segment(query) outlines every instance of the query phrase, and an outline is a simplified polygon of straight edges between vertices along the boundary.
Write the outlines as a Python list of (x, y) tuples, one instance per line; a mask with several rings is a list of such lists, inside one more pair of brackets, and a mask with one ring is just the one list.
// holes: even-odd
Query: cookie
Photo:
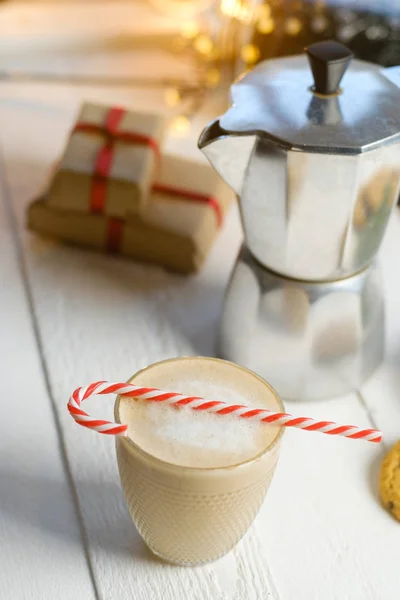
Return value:
[(400, 522), (400, 441), (398, 441), (388, 453), (384, 459), (381, 467), (380, 478), (380, 483), (379, 487), (380, 491), (380, 497), (384, 507)]

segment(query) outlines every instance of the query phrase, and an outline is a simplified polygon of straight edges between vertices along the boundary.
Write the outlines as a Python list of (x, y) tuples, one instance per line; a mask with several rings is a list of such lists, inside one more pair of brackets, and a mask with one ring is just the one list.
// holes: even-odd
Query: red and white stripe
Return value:
[(123, 396), (157, 402), (176, 407), (187, 407), (197, 411), (204, 411), (221, 415), (233, 414), (239, 418), (250, 419), (260, 422), (270, 423), (286, 427), (294, 427), (310, 431), (316, 431), (330, 435), (337, 435), (347, 437), (351, 439), (361, 439), (379, 444), (382, 440), (382, 433), (375, 429), (363, 429), (350, 425), (342, 425), (329, 421), (319, 421), (305, 417), (294, 417), (290, 414), (270, 411), (263, 409), (255, 409), (242, 405), (230, 405), (221, 401), (208, 401), (201, 397), (187, 396), (172, 392), (164, 392), (155, 388), (142, 387), (127, 383), (112, 383), (100, 380), (85, 387), (81, 387), (74, 391), (68, 402), (68, 410), (77, 423), (81, 425), (104, 434), (127, 436), (127, 425), (119, 424), (103, 420), (94, 419), (81, 409), (81, 402), (94, 395), (117, 394)]

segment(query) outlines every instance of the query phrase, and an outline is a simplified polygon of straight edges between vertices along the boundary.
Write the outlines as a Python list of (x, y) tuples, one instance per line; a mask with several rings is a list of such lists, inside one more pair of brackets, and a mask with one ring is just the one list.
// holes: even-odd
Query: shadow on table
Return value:
[[(390, 397), (397, 397), (400, 401), (400, 343), (396, 340), (391, 348), (388, 348), (384, 362), (377, 373), (377, 377), (384, 385), (384, 389), (390, 390)], [(377, 502), (381, 503), (379, 495), (379, 477), (381, 465), (385, 455), (388, 451), (391, 445), (394, 440), (386, 440), (384, 435), (383, 442), (380, 447), (380, 451), (376, 455), (371, 465), (370, 472), (370, 488)], [(385, 400), (385, 396), (380, 399), (384, 406)]]
[[(229, 274), (229, 267), (222, 277), (211, 268), (212, 262), (207, 261), (199, 275), (183, 276), (168, 272), (159, 267), (137, 262), (127, 258), (111, 256), (103, 253), (71, 246), (32, 234), (24, 239), (24, 252), (29, 282), (33, 292), (35, 303), (40, 300), (40, 296), (50, 291), (55, 306), (57, 297), (62, 300), (71, 295), (79, 286), (79, 295), (83, 302), (93, 302), (93, 291), (96, 291), (96, 314), (100, 306), (105, 317), (120, 307), (126, 310), (130, 305), (132, 311), (140, 311), (144, 304), (149, 314), (160, 321), (160, 325), (172, 340), (177, 338), (177, 350), (180, 354), (215, 355), (215, 340), (225, 287)], [(6, 157), (8, 186), (12, 192), (12, 207), (20, 232), (26, 229), (26, 211), (29, 204), (40, 192), (49, 176), (49, 167), (33, 161), (18, 161), (14, 158)], [(19, 177), (24, 171), (24, 178)]]
[[(213, 356), (215, 352), (215, 341), (224, 293), (225, 281), (208, 280), (206, 273), (195, 276), (181, 276), (166, 271), (158, 267), (78, 248), (53, 241), (53, 242), (32, 235), (27, 247), (29, 264), (36, 280), (31, 279), (34, 295), (42, 293), (39, 288), (45, 283), (55, 296), (67, 296), (78, 284), (80, 297), (83, 303), (93, 301), (93, 291), (96, 291), (96, 313), (109, 317), (110, 311), (121, 310), (132, 310), (126, 321), (127, 326), (134, 313), (143, 310), (143, 320), (147, 318), (158, 324), (156, 330), (164, 333), (182, 354), (194, 354), (206, 356)], [(36, 278), (40, 269), (40, 279)]]
[(379, 477), (381, 465), (384, 457), (387, 450), (383, 446), (372, 461), (370, 467), (369, 476), (370, 490), (375, 500), (379, 504), (381, 504), (379, 493)]
[[(4, 158), (10, 195), (9, 201), (17, 223), (30, 282), (36, 304), (40, 295), (50, 294), (55, 306), (57, 297), (66, 298), (79, 286), (79, 296), (85, 294), (93, 300), (93, 290), (97, 291), (96, 312), (100, 303), (104, 308), (109, 301), (108, 310), (119, 310), (112, 304), (113, 300), (121, 306), (125, 303), (125, 310), (131, 306), (133, 311), (140, 310), (142, 304), (146, 304), (168, 333), (170, 339), (176, 336), (178, 342), (176, 351), (181, 354), (215, 356), (215, 341), (224, 293), (233, 257), (226, 256), (227, 270), (213, 269), (213, 260), (208, 260), (199, 274), (194, 276), (182, 276), (168, 272), (161, 268), (136, 262), (127, 258), (114, 257), (102, 253), (70, 246), (43, 238), (34, 234), (26, 236), (26, 212), (30, 203), (44, 192), (53, 168), (49, 162), (51, 154), (50, 149), (46, 155), (35, 157), (31, 153), (21, 153), (20, 147), (14, 143), (11, 136), (4, 141), (7, 152)], [(40, 118), (36, 130), (29, 131), (30, 139), (39, 134)], [(59, 145), (55, 144), (53, 150), (59, 152)], [(212, 251), (219, 252), (217, 239), (216, 246)]]
[[(24, 535), (29, 538), (28, 530), (44, 532), (59, 539), (66, 548), (78, 544), (81, 548), (81, 539), (76, 527), (71, 526), (71, 522), (75, 515), (65, 514), (65, 487), (64, 483), (48, 479), (42, 476), (34, 476), (17, 471), (0, 470), (1, 487), (0, 492), (0, 514), (15, 521)], [(79, 504), (84, 507), (84, 520), (90, 531), (90, 549), (97, 547), (111, 555), (141, 562), (163, 562), (153, 555), (141, 539), (132, 522), (124, 502), (120, 486), (115, 482), (100, 483), (85, 481), (79, 483), (78, 488), (81, 496)], [(101, 511), (102, 519), (98, 518)], [(87, 505), (88, 499), (92, 505)], [(101, 510), (95, 508), (101, 505)]]

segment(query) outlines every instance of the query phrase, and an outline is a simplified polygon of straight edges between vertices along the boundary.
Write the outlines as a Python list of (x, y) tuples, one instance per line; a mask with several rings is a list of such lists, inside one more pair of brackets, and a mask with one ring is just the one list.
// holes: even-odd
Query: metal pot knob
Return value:
[(353, 56), (352, 52), (345, 46), (335, 41), (323, 41), (310, 45), (306, 50), (314, 81), (314, 86), (313, 91), (321, 95), (331, 95), (339, 92), (339, 86), (343, 76), (350, 63)]

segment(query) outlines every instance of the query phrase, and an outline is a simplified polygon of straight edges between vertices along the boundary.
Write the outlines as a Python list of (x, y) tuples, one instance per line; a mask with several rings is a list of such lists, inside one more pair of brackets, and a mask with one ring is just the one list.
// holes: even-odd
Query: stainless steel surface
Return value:
[(232, 87), (233, 106), (226, 114), (206, 128), (199, 140), (199, 145), (216, 169), (240, 197), (242, 220), (248, 247), (257, 259), (269, 269), (292, 278), (310, 281), (324, 281), (348, 277), (362, 269), (371, 261), (379, 248), (389, 216), (398, 196), (400, 179), (400, 91), (377, 66), (355, 60), (344, 75), (341, 95), (321, 96), (311, 93), (312, 77), (305, 56), (263, 62)]
[(395, 67), (391, 67), (383, 69), (382, 69), (381, 73), (390, 81), (398, 87), (400, 87), (400, 66), (393, 66)]
[(231, 133), (256, 133), (285, 148), (324, 153), (356, 154), (374, 149), (385, 143), (400, 142), (400, 92), (397, 86), (384, 76), (379, 67), (367, 62), (353, 60), (341, 83), (342, 92), (337, 96), (337, 103), (342, 119), (333, 126), (329, 122), (322, 123), (318, 121), (317, 113), (323, 110), (330, 97), (315, 96), (312, 91), (313, 78), (305, 55), (262, 62), (231, 87), (232, 106), (220, 119), (221, 127)]
[(341, 155), (327, 155), (283, 150), (258, 137), (254, 144), (252, 156), (246, 171), (241, 191), (240, 211), (248, 248), (258, 260), (268, 268), (288, 277), (304, 280), (319, 281), (338, 279), (354, 274), (365, 267), (373, 258), (379, 248), (393, 207), (396, 203), (399, 191), (400, 173), (400, 145), (382, 147), (372, 152), (355, 156)]
[(379, 267), (374, 264), (360, 273), (341, 281), (322, 283), (301, 282), (287, 279), (268, 271), (254, 259), (245, 246), (240, 254), (227, 290), (221, 324), (219, 343), (219, 355), (253, 370), (268, 380), (285, 400), (310, 400), (335, 396), (358, 389), (379, 364), (383, 358), (384, 311)]
[(208, 125), (208, 126), (202, 133), (199, 140), (199, 145), (214, 168), (230, 187), (234, 190), (236, 194), (240, 195), (242, 190), (244, 176), (252, 154), (257, 137), (256, 135), (244, 136), (232, 136), (220, 128), (219, 121), (217, 120)]
[[(338, 94), (323, 95), (312, 92), (312, 78), (305, 56), (269, 61), (259, 65), (232, 88), (233, 106), (218, 120), (208, 126), (199, 138), (199, 145), (216, 169), (240, 197), (240, 208), (246, 243), (238, 259), (225, 299), (219, 343), (219, 355), (252, 369), (270, 381), (285, 399), (314, 399), (339, 395), (359, 388), (380, 362), (383, 356), (384, 312), (379, 269), (372, 262), (380, 246), (390, 214), (399, 194), (400, 174), (400, 92), (397, 86), (398, 73), (382, 71), (373, 65), (355, 60), (345, 74)], [(328, 54), (317, 48), (316, 59), (322, 64), (314, 65), (322, 88), (338, 83), (342, 73), (326, 72), (335, 57), (328, 52), (337, 45), (327, 44)]]

